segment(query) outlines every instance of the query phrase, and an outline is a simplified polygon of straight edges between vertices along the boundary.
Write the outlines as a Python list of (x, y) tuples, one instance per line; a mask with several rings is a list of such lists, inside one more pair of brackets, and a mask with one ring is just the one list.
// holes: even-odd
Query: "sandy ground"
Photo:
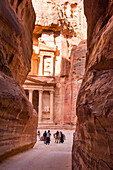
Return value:
[[(66, 135), (66, 139), (63, 144), (61, 143), (55, 143), (53, 136), (53, 134), (57, 131), (55, 130), (51, 130), (51, 141), (50, 145), (48, 145), (44, 144), (44, 142), (39, 140), (38, 136), (37, 138), (37, 142), (33, 149), (31, 149), (25, 152), (11, 157), (6, 160), (2, 163), (0, 165), (0, 170), (71, 170), (72, 163), (70, 162), (72, 161), (71, 157), (73, 138), (73, 131), (69, 130), (62, 130), (62, 132)], [(41, 130), (41, 135), (43, 134), (44, 130)]]

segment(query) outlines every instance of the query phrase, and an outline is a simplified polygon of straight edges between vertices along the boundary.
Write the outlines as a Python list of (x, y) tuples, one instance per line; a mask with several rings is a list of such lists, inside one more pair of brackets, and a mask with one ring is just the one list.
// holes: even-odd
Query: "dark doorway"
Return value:
[(29, 99), (29, 91), (27, 90), (25, 90), (25, 93), (28, 99)]
[(39, 95), (38, 90), (34, 90), (33, 93), (33, 103), (32, 103), (34, 108), (37, 112), (38, 113), (39, 100)]

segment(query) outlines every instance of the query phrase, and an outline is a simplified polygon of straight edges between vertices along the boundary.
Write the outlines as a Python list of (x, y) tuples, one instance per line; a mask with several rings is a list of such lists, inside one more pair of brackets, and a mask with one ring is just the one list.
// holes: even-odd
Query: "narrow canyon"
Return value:
[[(109, 170), (113, 169), (113, 1), (111, 0), (62, 0), (4, 0), (0, 2), (0, 162), (11, 156), (29, 149), (34, 147), (37, 140), (37, 130), (46, 129), (62, 129), (75, 131), (75, 137), (70, 141), (73, 141), (72, 152), (72, 170)], [(38, 151), (38, 142), (37, 145), (37, 153)]]

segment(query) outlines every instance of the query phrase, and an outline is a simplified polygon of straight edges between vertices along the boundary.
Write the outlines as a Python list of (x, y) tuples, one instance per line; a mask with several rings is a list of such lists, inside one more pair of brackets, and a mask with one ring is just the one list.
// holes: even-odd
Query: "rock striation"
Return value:
[(85, 14), (87, 19), (88, 29), (88, 49), (87, 53), (86, 62), (85, 74), (79, 93), (77, 103), (77, 122), (76, 135), (75, 140), (73, 146), (73, 169), (79, 170), (90, 169), (105, 169), (103, 170), (113, 169), (113, 75), (113, 31), (113, 1), (109, 0), (105, 0), (102, 2), (99, 0), (95, 2), (94, 0), (84, 0)]
[(71, 62), (72, 64), (71, 73), (69, 77), (73, 80), (71, 82), (72, 92), (72, 118), (71, 118), (74, 124), (75, 123), (76, 123), (77, 118), (75, 113), (76, 109), (76, 103), (78, 94), (83, 78), (85, 71), (85, 64), (86, 58), (87, 46), (87, 42), (88, 41), (84, 40), (80, 42), (78, 46), (74, 46), (72, 49), (71, 56)]
[(35, 14), (30, 0), (21, 0), (16, 1), (12, 0), (5, 0), (0, 2), (0, 161), (13, 154), (21, 151), (31, 147), (35, 144), (36, 140), (37, 116), (36, 112), (34, 111), (32, 106), (28, 100), (21, 85), (22, 85), (30, 69), (30, 61), (32, 53), (32, 34), (34, 26), (35, 18)]

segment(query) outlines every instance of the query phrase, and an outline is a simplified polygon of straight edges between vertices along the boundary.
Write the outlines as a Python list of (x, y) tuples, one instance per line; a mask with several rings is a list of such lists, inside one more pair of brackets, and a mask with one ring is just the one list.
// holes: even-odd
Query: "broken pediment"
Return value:
[(34, 78), (32, 78), (28, 76), (24, 84), (44, 84), (45, 82), (38, 80)]
[(41, 79), (40, 81), (40, 77), (35, 76), (37, 77), (35, 77), (31, 76), (33, 77), (29, 76), (28, 76), (24, 84), (27, 85), (54, 85), (55, 83), (53, 79), (54, 78), (47, 78), (41, 77)]
[(56, 50), (56, 46), (52, 47), (48, 46), (45, 44), (40, 42), (39, 45), (40, 50), (47, 51), (51, 51), (55, 52)]

